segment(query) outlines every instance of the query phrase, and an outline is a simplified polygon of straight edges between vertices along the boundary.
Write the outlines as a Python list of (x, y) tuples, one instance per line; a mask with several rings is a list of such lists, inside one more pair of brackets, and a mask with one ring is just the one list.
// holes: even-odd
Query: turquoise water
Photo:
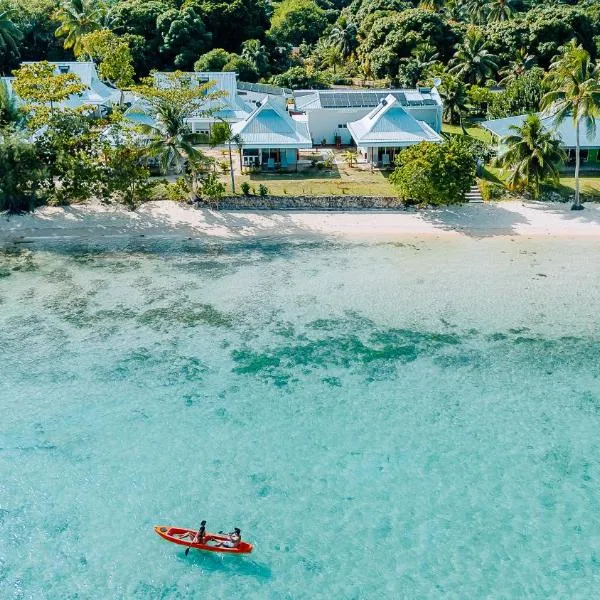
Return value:
[[(14, 248), (0, 255), (0, 598), (350, 598), (593, 598), (600, 587), (600, 346), (597, 244), (592, 241), (433, 239), (395, 243), (293, 242), (270, 240), (222, 244), (185, 241), (111, 242), (110, 246), (57, 242), (33, 249)], [(205, 518), (210, 531), (240, 526), (244, 538), (255, 543), (255, 554), (241, 558), (185, 553), (153, 534), (155, 523), (196, 527)]]

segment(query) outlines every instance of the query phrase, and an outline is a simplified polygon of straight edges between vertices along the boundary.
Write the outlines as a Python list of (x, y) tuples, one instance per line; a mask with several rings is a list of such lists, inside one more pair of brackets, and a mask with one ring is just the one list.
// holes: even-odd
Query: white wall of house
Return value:
[[(346, 126), (348, 122), (356, 121), (364, 117), (372, 111), (373, 107), (368, 108), (344, 108), (306, 109), (312, 140), (315, 145), (320, 145), (325, 138), (327, 144), (334, 144), (336, 135), (340, 137), (343, 145), (350, 144), (352, 140), (350, 133)], [(428, 106), (414, 107), (404, 106), (406, 112), (418, 120), (424, 121), (437, 132), (441, 131), (442, 119), (442, 109), (438, 106)]]

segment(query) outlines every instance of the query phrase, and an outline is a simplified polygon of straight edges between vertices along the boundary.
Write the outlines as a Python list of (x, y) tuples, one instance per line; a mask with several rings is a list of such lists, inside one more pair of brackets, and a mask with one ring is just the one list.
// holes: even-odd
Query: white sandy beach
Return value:
[(136, 211), (129, 211), (119, 206), (81, 205), (64, 208), (43, 207), (31, 214), (14, 216), (3, 214), (0, 223), (0, 243), (55, 238), (95, 238), (126, 236), (146, 236), (150, 237), (171, 236), (204, 237), (208, 239), (242, 239), (254, 237), (324, 237), (358, 239), (396, 239), (417, 236), (469, 236), (474, 237), (507, 236), (600, 237), (600, 205), (588, 204), (584, 211), (571, 211), (568, 203), (523, 203), (514, 201), (495, 204), (475, 204), (437, 209), (402, 211), (311, 212), (307, 211), (220, 211), (201, 209), (168, 201), (158, 201), (145, 204)]

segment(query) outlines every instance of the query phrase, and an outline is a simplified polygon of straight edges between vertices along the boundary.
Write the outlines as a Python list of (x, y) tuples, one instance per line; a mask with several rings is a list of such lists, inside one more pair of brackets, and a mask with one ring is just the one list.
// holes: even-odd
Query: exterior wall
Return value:
[(315, 145), (319, 145), (324, 138), (327, 144), (334, 144), (336, 134), (341, 137), (342, 144), (350, 144), (352, 140), (349, 130), (346, 128), (338, 128), (339, 123), (345, 125), (349, 122), (358, 120), (366, 115), (371, 109), (359, 108), (361, 109), (313, 109), (307, 110), (308, 122), (312, 140)]
[[(336, 135), (340, 136), (343, 145), (352, 144), (352, 137), (347, 127), (339, 128), (338, 125), (345, 125), (349, 122), (357, 121), (371, 112), (374, 108), (370, 108), (334, 109), (307, 109), (306, 113), (308, 117), (309, 126), (313, 143), (319, 146), (324, 138), (327, 144), (334, 144)], [(442, 120), (442, 108), (437, 106), (405, 107), (406, 112), (418, 120), (423, 121), (433, 128), (438, 134), (441, 130)]]

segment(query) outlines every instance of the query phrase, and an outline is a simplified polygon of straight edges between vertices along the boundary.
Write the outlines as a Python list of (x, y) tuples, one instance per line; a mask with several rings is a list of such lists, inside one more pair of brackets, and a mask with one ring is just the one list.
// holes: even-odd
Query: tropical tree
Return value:
[(528, 189), (536, 200), (539, 196), (541, 183), (547, 180), (557, 181), (559, 176), (558, 165), (567, 158), (565, 152), (561, 149), (560, 140), (553, 136), (551, 132), (545, 130), (539, 116), (530, 113), (520, 127), (516, 126), (510, 126), (510, 134), (502, 140), (507, 149), (498, 158), (498, 164), (511, 171), (507, 182), (511, 190)]
[(341, 52), (343, 57), (346, 58), (354, 54), (358, 46), (358, 27), (353, 23), (349, 23), (344, 27), (340, 26), (336, 26), (332, 28), (329, 38), (330, 42), (336, 46)]
[(81, 81), (79, 77), (73, 73), (55, 73), (55, 67), (46, 61), (25, 64), (13, 72), (15, 78), (12, 84), (14, 92), (23, 100), (36, 105), (42, 105), (49, 104), (50, 112), (54, 113), (54, 104), (65, 100), (74, 94), (79, 94), (84, 91), (86, 87)]
[(0, 11), (0, 53), (7, 53), (11, 52), (18, 56), (19, 52), (18, 46), (18, 42), (22, 39), (23, 35), (19, 28), (15, 25), (11, 19), (11, 14), (7, 11)]
[(551, 90), (542, 97), (542, 107), (548, 114), (552, 114), (556, 123), (559, 124), (570, 117), (574, 125), (576, 133), (575, 198), (571, 209), (576, 210), (583, 209), (580, 199), (580, 182), (579, 178), (580, 164), (580, 132), (582, 121), (585, 124), (588, 136), (594, 136), (596, 129), (596, 120), (600, 115), (600, 65), (592, 60), (589, 53), (573, 40), (552, 63), (547, 78), (548, 85)]
[(261, 43), (261, 41), (257, 39), (250, 39), (243, 42), (242, 47), (241, 58), (247, 60), (252, 64), (259, 75), (265, 74), (269, 69), (269, 59), (267, 50), (265, 45)]
[(236, 145), (239, 151), (240, 166), (240, 170), (242, 169), (243, 161), (242, 157), (243, 139), (239, 134), (234, 134), (231, 127), (231, 124), (223, 120), (221, 120), (214, 125), (211, 134), (211, 145), (215, 146), (224, 143), (228, 143), (229, 162), (232, 191), (235, 195), (235, 184), (234, 169), (232, 151), (232, 145)]
[(134, 77), (133, 56), (126, 40), (107, 29), (103, 29), (82, 35), (80, 42), (80, 55), (98, 62), (98, 71), (100, 78), (121, 90), (120, 104), (123, 105), (123, 89), (132, 86)]
[(466, 85), (459, 79), (455, 77), (446, 75), (440, 89), (440, 93), (443, 99), (443, 116), (445, 120), (451, 124), (460, 124), (466, 134), (462, 119), (470, 108)]
[(455, 46), (456, 51), (454, 56), (449, 63), (451, 72), (467, 83), (480, 83), (493, 76), (497, 69), (497, 57), (489, 52), (486, 47), (486, 41), (482, 30), (471, 26), (468, 30), (462, 43)]
[(0, 79), (0, 127), (12, 124), (16, 124), (20, 122), (23, 116), (18, 107), (15, 95), (11, 93), (7, 83)]
[(148, 138), (148, 154), (158, 159), (163, 173), (173, 170), (180, 173), (187, 163), (191, 168), (197, 168), (204, 160), (203, 154), (193, 147), (193, 133), (188, 124), (188, 120), (192, 115), (209, 114), (208, 110), (204, 108), (208, 103), (223, 96), (222, 92), (210, 92), (213, 82), (198, 85), (195, 76), (178, 72), (163, 74), (159, 77), (146, 79), (143, 85), (136, 87), (136, 93), (144, 99), (153, 124), (140, 126), (141, 131)]
[(412, 51), (410, 57), (400, 59), (398, 75), (398, 80), (401, 85), (409, 87), (414, 87), (425, 78), (430, 69), (435, 65), (440, 63), (438, 62), (439, 54), (435, 47), (426, 43), (419, 46)]
[(525, 73), (536, 65), (536, 58), (534, 55), (528, 54), (525, 48), (519, 48), (516, 52), (511, 62), (506, 66), (499, 70), (499, 74), (502, 78), (499, 83), (505, 86), (522, 77)]
[(56, 19), (60, 22), (60, 26), (56, 29), (55, 33), (56, 37), (64, 37), (64, 48), (67, 49), (71, 48), (77, 56), (81, 51), (81, 40), (82, 36), (93, 31), (100, 29), (106, 14), (106, 7), (102, 1), (94, 0), (64, 0), (55, 14)]
[(509, 20), (514, 16), (516, 0), (490, 0), (485, 6), (485, 14), (487, 22), (496, 22)]
[(358, 161), (358, 152), (354, 150), (348, 150), (344, 152), (343, 157), (345, 161), (349, 166), (351, 169)]
[(321, 57), (323, 65), (329, 68), (332, 68), (334, 74), (336, 73), (337, 67), (344, 65), (344, 59), (343, 55), (341, 51), (337, 46), (333, 45), (328, 45), (323, 49)]
[(418, 5), (421, 9), (433, 11), (435, 12), (440, 11), (444, 8), (446, 4), (446, 0), (421, 0)]

